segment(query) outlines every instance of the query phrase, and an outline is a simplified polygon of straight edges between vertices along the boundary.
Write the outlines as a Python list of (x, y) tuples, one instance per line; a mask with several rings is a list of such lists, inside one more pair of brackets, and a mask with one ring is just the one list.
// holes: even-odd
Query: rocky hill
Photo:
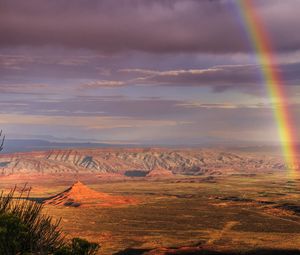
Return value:
[(110, 206), (129, 205), (139, 203), (136, 199), (130, 197), (118, 196), (113, 196), (105, 193), (97, 192), (91, 189), (82, 183), (77, 180), (71, 187), (60, 193), (43, 201), (45, 202), (43, 203), (58, 206), (83, 207), (102, 206), (100, 207), (106, 206)]
[(59, 150), (23, 153), (9, 154), (0, 156), (0, 175), (23, 174), (46, 174), (69, 173), (75, 174), (80, 173), (109, 174), (119, 174), (129, 176), (141, 176), (152, 175), (151, 172), (158, 175), (158, 168), (165, 173), (167, 171), (173, 174), (190, 175), (220, 175), (224, 173), (249, 172), (267, 170), (277, 170), (284, 169), (284, 164), (278, 159), (270, 157), (259, 157), (252, 155), (243, 154), (214, 150), (187, 150), (157, 149), (74, 149), (70, 150)]

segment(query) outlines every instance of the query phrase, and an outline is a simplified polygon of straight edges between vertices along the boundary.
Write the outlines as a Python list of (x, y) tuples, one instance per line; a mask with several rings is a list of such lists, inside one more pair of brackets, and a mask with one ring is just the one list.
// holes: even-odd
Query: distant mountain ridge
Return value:
[[(21, 174), (53, 174), (66, 173), (75, 174), (82, 173), (105, 174), (116, 174), (125, 175), (131, 171), (136, 171), (145, 172), (144, 176), (159, 176), (158, 172), (161, 170), (163, 176), (168, 170), (171, 174), (190, 175), (221, 175), (224, 173), (248, 172), (268, 170), (278, 170), (286, 168), (280, 159), (271, 157), (242, 154), (217, 150), (191, 149), (181, 150), (158, 148), (117, 148), (93, 149), (87, 149), (57, 150), (17, 153), (0, 155), (0, 174), (4, 175)], [(155, 170), (154, 174), (148, 174)]]

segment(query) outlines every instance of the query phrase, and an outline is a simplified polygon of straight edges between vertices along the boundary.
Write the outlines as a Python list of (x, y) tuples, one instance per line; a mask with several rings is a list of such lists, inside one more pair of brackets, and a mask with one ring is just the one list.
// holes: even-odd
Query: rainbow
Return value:
[(262, 21), (256, 11), (253, 0), (236, 0), (240, 14), (242, 17), (249, 37), (256, 52), (257, 59), (261, 67), (261, 71), (272, 106), (274, 113), (275, 120), (277, 124), (279, 136), (281, 143), (283, 155), (290, 175), (296, 176), (299, 172), (295, 170), (299, 168), (299, 166), (296, 140), (296, 134), (288, 105), (288, 98), (286, 94), (285, 85), (280, 73), (278, 64), (277, 64), (274, 56), (270, 39)]

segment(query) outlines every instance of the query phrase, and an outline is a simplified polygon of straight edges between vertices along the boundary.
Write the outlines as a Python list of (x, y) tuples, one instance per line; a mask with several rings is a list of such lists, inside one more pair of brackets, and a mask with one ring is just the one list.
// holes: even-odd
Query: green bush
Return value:
[(89, 242), (86, 240), (78, 238), (74, 238), (72, 241), (72, 251), (74, 255), (95, 255), (99, 248), (99, 246), (97, 243), (93, 243)]
[(100, 246), (95, 243), (91, 243), (83, 239), (75, 238), (69, 243), (66, 240), (59, 226), (61, 220), (55, 221), (49, 216), (42, 214), (43, 205), (29, 199), (29, 193), (24, 197), (22, 193), (19, 197), (14, 197), (16, 188), (6, 195), (2, 192), (0, 195), (0, 255), (23, 255), (27, 254), (46, 255), (52, 254), (57, 255), (95, 255)]
[(29, 250), (28, 244), (26, 242), (27, 229), (25, 225), (21, 222), (19, 218), (12, 214), (1, 213), (0, 218), (0, 254), (16, 254), (20, 251), (23, 250), (24, 252)]
[(67, 245), (63, 247), (58, 251), (53, 254), (56, 255), (95, 255), (99, 249), (100, 246), (96, 243), (92, 243), (87, 241), (87, 240), (79, 238), (73, 238), (71, 244), (69, 245)]
[[(52, 217), (42, 214), (43, 205), (28, 199), (29, 193), (24, 197), (22, 193), (18, 197), (14, 197), (15, 189), (6, 195), (2, 192), (0, 195), (0, 211), (1, 227), (3, 231), (0, 232), (0, 247), (7, 247), (4, 249), (0, 250), (0, 255), (24, 254), (26, 252), (32, 252), (46, 254), (56, 251), (65, 245), (65, 240), (59, 225), (60, 221), (53, 221)], [(15, 242), (16, 236), (21, 236), (16, 241)], [(10, 221), (13, 224), (9, 224)]]

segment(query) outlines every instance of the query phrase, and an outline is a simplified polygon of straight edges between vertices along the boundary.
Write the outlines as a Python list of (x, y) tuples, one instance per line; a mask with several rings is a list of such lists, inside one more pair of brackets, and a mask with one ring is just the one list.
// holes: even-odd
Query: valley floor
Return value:
[[(162, 179), (151, 180), (142, 178), (133, 178), (129, 180), (100, 180), (86, 179), (85, 184), (97, 191), (137, 198), (140, 204), (115, 207), (69, 207), (45, 205), (45, 212), (57, 218), (62, 218), (62, 227), (69, 237), (76, 236), (83, 237), (101, 244), (100, 254), (116, 254), (129, 248), (145, 250), (161, 247), (170, 247), (191, 246), (199, 244), (205, 248), (220, 251), (244, 251), (256, 249), (298, 249), (300, 245), (300, 180), (289, 180), (283, 172), (276, 174), (264, 174), (251, 176), (236, 175), (216, 177), (212, 179), (201, 177)], [(31, 179), (28, 184), (33, 187), (31, 196), (37, 198), (50, 196), (62, 191), (69, 186), (71, 182), (47, 180), (42, 181)], [(2, 187), (9, 188), (15, 180), (1, 178), (0, 183)], [(18, 180), (19, 184), (25, 180)]]

